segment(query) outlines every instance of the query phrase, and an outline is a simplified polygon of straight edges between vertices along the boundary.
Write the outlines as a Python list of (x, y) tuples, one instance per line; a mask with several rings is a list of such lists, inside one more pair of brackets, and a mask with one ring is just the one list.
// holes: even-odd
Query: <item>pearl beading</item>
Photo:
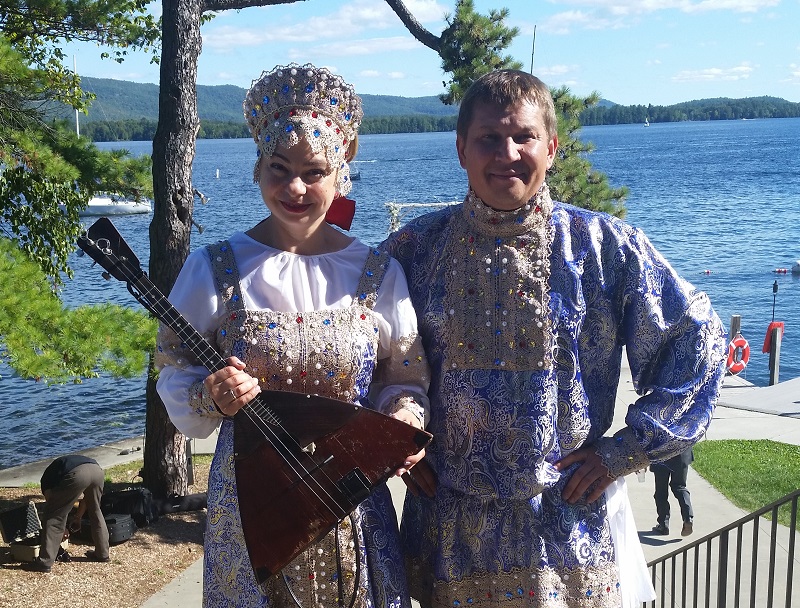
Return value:
[[(363, 116), (362, 103), (351, 85), (325, 68), (318, 68), (310, 64), (290, 64), (284, 67), (278, 66), (270, 72), (263, 72), (260, 78), (254, 81), (243, 103), (244, 116), (257, 147), (258, 157), (271, 157), (277, 145), (294, 146), (303, 138), (307, 141), (314, 153), (324, 152), (330, 169), (338, 171), (337, 190), (345, 196), (350, 190), (349, 168), (344, 158), (349, 145), (356, 137)], [(258, 161), (254, 169), (254, 180), (258, 182)]]
[(480, 368), (509, 370), (548, 369), (552, 366), (552, 330), (549, 315), (549, 287), (552, 202), (544, 185), (542, 190), (522, 209), (511, 212), (498, 212), (485, 205), (472, 191), (466, 197), (461, 216), (454, 220), (454, 238), (449, 239), (448, 248), (441, 257), (450, 307), (443, 312), (453, 321), (449, 325), (453, 330), (447, 352), (449, 368)]

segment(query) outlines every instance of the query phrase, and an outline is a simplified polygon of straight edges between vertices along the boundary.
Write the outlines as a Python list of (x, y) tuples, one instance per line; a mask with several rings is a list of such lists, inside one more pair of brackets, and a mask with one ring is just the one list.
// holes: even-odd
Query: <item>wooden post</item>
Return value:
[(769, 386), (779, 383), (779, 367), (780, 357), (781, 337), (782, 333), (780, 327), (773, 327), (771, 335), (771, 340), (769, 356)]
[(732, 315), (730, 325), (729, 338), (729, 342), (733, 340), (740, 332), (741, 328), (741, 315)]

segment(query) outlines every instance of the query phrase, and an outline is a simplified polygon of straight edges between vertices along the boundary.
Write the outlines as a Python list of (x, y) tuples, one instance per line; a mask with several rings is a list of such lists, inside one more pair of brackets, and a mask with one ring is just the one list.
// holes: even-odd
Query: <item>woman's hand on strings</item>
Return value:
[(205, 388), (217, 406), (220, 412), (226, 416), (232, 416), (248, 403), (254, 399), (261, 391), (258, 381), (245, 371), (245, 364), (236, 357), (230, 357), (227, 361), (228, 365), (220, 370), (209, 375), (204, 381)]

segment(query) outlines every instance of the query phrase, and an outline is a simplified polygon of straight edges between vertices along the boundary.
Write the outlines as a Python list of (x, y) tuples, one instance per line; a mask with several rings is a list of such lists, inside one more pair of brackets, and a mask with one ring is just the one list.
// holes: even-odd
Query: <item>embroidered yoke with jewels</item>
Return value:
[[(404, 407), (423, 419), (427, 408), (428, 370), (402, 271), (395, 260), (356, 241), (342, 251), (318, 256), (299, 256), (268, 247), (239, 232), (228, 241), (191, 254), (169, 298), (175, 307), (226, 356), (237, 355), (263, 388), (311, 393), (360, 403), (390, 414)], [(354, 608), (409, 608), (409, 599), (399, 542), (395, 513), (387, 487), (381, 487), (333, 531), (302, 554), (262, 588), (256, 584), (246, 550), (238, 512), (233, 455), (233, 422), (220, 416), (203, 386), (204, 373), (170, 329), (160, 328), (157, 362), (161, 370), (157, 387), (175, 425), (189, 436), (206, 436), (222, 422), (209, 480), (207, 529), (205, 543), (204, 606), (272, 606), (334, 607), (342, 589), (346, 606), (354, 599)]]
[[(635, 531), (621, 540), (631, 515), (627, 496), (612, 500), (610, 489), (596, 502), (568, 504), (560, 497), (577, 464), (561, 472), (553, 464), (581, 446), (591, 446), (615, 478), (682, 451), (701, 438), (710, 421), (724, 371), (725, 333), (706, 296), (680, 278), (640, 231), (612, 217), (551, 201), (546, 184), (524, 208), (507, 212), (494, 211), (470, 192), (463, 203), (415, 219), (388, 240), (385, 247), (405, 268), (423, 342), (432, 369), (430, 425), (435, 441), (425, 452), (439, 479), (435, 500), (406, 495), (401, 531), (412, 590), (424, 608), (482, 607), (612, 607), (635, 605), (631, 588), (642, 582), (642, 594), (652, 594), (641, 559), (635, 567), (620, 567), (625, 556), (641, 550)], [(640, 398), (627, 409), (626, 427), (607, 437), (612, 421), (624, 348)]]

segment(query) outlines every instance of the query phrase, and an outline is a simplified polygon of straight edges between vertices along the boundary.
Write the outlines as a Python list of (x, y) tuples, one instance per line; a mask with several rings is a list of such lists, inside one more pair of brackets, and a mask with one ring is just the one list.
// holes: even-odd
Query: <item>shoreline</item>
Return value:
[[(46, 459), (42, 459), (6, 468), (0, 470), (0, 487), (23, 487), (34, 483), (38, 489), (42, 472), (55, 458), (70, 453), (79, 453), (96, 460), (101, 468), (105, 469), (109, 467), (134, 461), (143, 457), (145, 436), (141, 435), (129, 439), (114, 441), (91, 448), (72, 452), (57, 453)], [(206, 439), (191, 439), (192, 455), (213, 454), (216, 443), (216, 432)]]
[[(757, 414), (764, 414), (800, 420), (800, 401), (796, 398), (800, 393), (800, 376), (771, 386), (757, 386), (739, 376), (726, 375), (717, 407)], [(133, 461), (143, 456), (145, 436), (139, 435), (129, 439), (117, 440), (91, 448), (74, 451), (95, 459), (102, 468)], [(55, 458), (67, 452), (60, 452), (49, 457), (5, 468), (0, 468), (0, 487), (20, 487), (32, 483), (38, 484), (42, 473), (48, 464)], [(212, 434), (208, 439), (191, 439), (192, 454), (213, 454), (216, 443), (216, 434)], [(629, 390), (633, 394), (632, 388), (623, 386), (623, 382), (630, 383), (627, 362), (623, 361), (625, 376), (621, 377), (620, 390)]]

